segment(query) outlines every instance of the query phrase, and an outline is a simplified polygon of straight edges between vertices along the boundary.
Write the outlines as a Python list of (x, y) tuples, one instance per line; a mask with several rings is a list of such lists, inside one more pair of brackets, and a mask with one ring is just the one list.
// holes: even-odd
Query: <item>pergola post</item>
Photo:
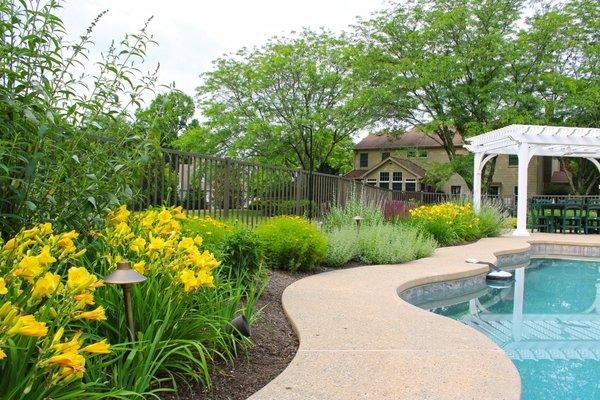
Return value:
[(515, 236), (528, 236), (530, 235), (527, 229), (527, 201), (528, 189), (527, 185), (528, 181), (528, 167), (530, 159), (530, 151), (528, 143), (523, 142), (519, 144), (518, 151), (518, 182), (517, 205), (517, 227), (513, 234)]
[(481, 205), (481, 188), (482, 166), (482, 161), (485, 153), (475, 153), (474, 158), (474, 163), (473, 186), (473, 209), (476, 214), (480, 213)]

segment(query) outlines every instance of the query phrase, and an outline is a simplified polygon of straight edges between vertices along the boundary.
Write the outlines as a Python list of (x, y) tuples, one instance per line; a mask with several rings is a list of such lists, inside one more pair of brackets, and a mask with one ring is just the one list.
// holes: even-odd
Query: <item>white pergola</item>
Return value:
[(483, 168), (485, 164), (499, 154), (518, 155), (518, 187), (517, 216), (517, 228), (513, 234), (517, 236), (528, 236), (529, 233), (526, 228), (527, 208), (527, 182), (529, 161), (534, 156), (569, 157), (587, 158), (600, 170), (600, 162), (596, 159), (600, 157), (600, 128), (584, 128), (529, 125), (510, 125), (496, 130), (467, 139), (468, 144), (463, 146), (475, 154), (474, 162), (473, 193), (473, 205), (475, 212), (479, 212), (481, 204), (481, 177)]

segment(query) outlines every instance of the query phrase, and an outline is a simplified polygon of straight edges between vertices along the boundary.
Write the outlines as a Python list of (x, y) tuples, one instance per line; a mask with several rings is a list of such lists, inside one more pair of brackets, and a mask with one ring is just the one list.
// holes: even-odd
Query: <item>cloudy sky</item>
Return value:
[(124, 33), (137, 31), (149, 16), (155, 16), (149, 27), (159, 45), (150, 50), (147, 60), (149, 69), (160, 61), (160, 83), (167, 84), (174, 82), (178, 88), (191, 95), (200, 82), (199, 74), (210, 69), (211, 61), (223, 54), (233, 52), (244, 46), (250, 47), (264, 43), (271, 36), (283, 34), (306, 27), (316, 28), (325, 27), (334, 31), (342, 31), (355, 22), (357, 16), (365, 18), (385, 5), (382, 0), (171, 0), (66, 0), (61, 14), (70, 37), (75, 39), (84, 32), (92, 19), (103, 10), (109, 10), (95, 30), (94, 36), (98, 51), (106, 49), (112, 39), (121, 38)]

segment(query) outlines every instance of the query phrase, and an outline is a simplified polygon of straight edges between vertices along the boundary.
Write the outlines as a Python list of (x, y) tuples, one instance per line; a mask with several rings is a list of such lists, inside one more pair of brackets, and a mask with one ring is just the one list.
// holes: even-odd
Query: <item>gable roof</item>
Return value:
[(347, 178), (352, 179), (360, 179), (365, 177), (365, 176), (378, 169), (389, 161), (391, 161), (395, 163), (403, 169), (406, 170), (414, 175), (419, 179), (423, 179), (427, 171), (417, 164), (413, 162), (403, 158), (392, 156), (382, 161), (371, 168), (367, 170), (354, 170), (344, 176)]
[[(354, 146), (354, 150), (387, 149), (393, 149), (410, 147), (427, 148), (443, 147), (441, 140), (436, 136), (427, 134), (419, 131), (417, 127), (414, 127), (402, 134), (397, 135), (389, 134), (370, 134)], [(464, 144), (460, 136), (457, 132), (452, 139), (455, 146), (460, 146)]]

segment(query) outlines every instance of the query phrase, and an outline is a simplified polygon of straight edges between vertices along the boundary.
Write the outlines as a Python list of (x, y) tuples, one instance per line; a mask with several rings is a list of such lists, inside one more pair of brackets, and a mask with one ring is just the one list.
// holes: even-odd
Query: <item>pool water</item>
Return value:
[(476, 297), (464, 302), (465, 296), (455, 303), (450, 299), (444, 305), (429, 310), (433, 312), (459, 320), (485, 334), (497, 343), (511, 358), (519, 371), (522, 379), (522, 395), (524, 400), (551, 399), (600, 399), (600, 262), (580, 261), (556, 259), (535, 259), (529, 266), (514, 270), (515, 281), (507, 287), (497, 287), (478, 292)]

